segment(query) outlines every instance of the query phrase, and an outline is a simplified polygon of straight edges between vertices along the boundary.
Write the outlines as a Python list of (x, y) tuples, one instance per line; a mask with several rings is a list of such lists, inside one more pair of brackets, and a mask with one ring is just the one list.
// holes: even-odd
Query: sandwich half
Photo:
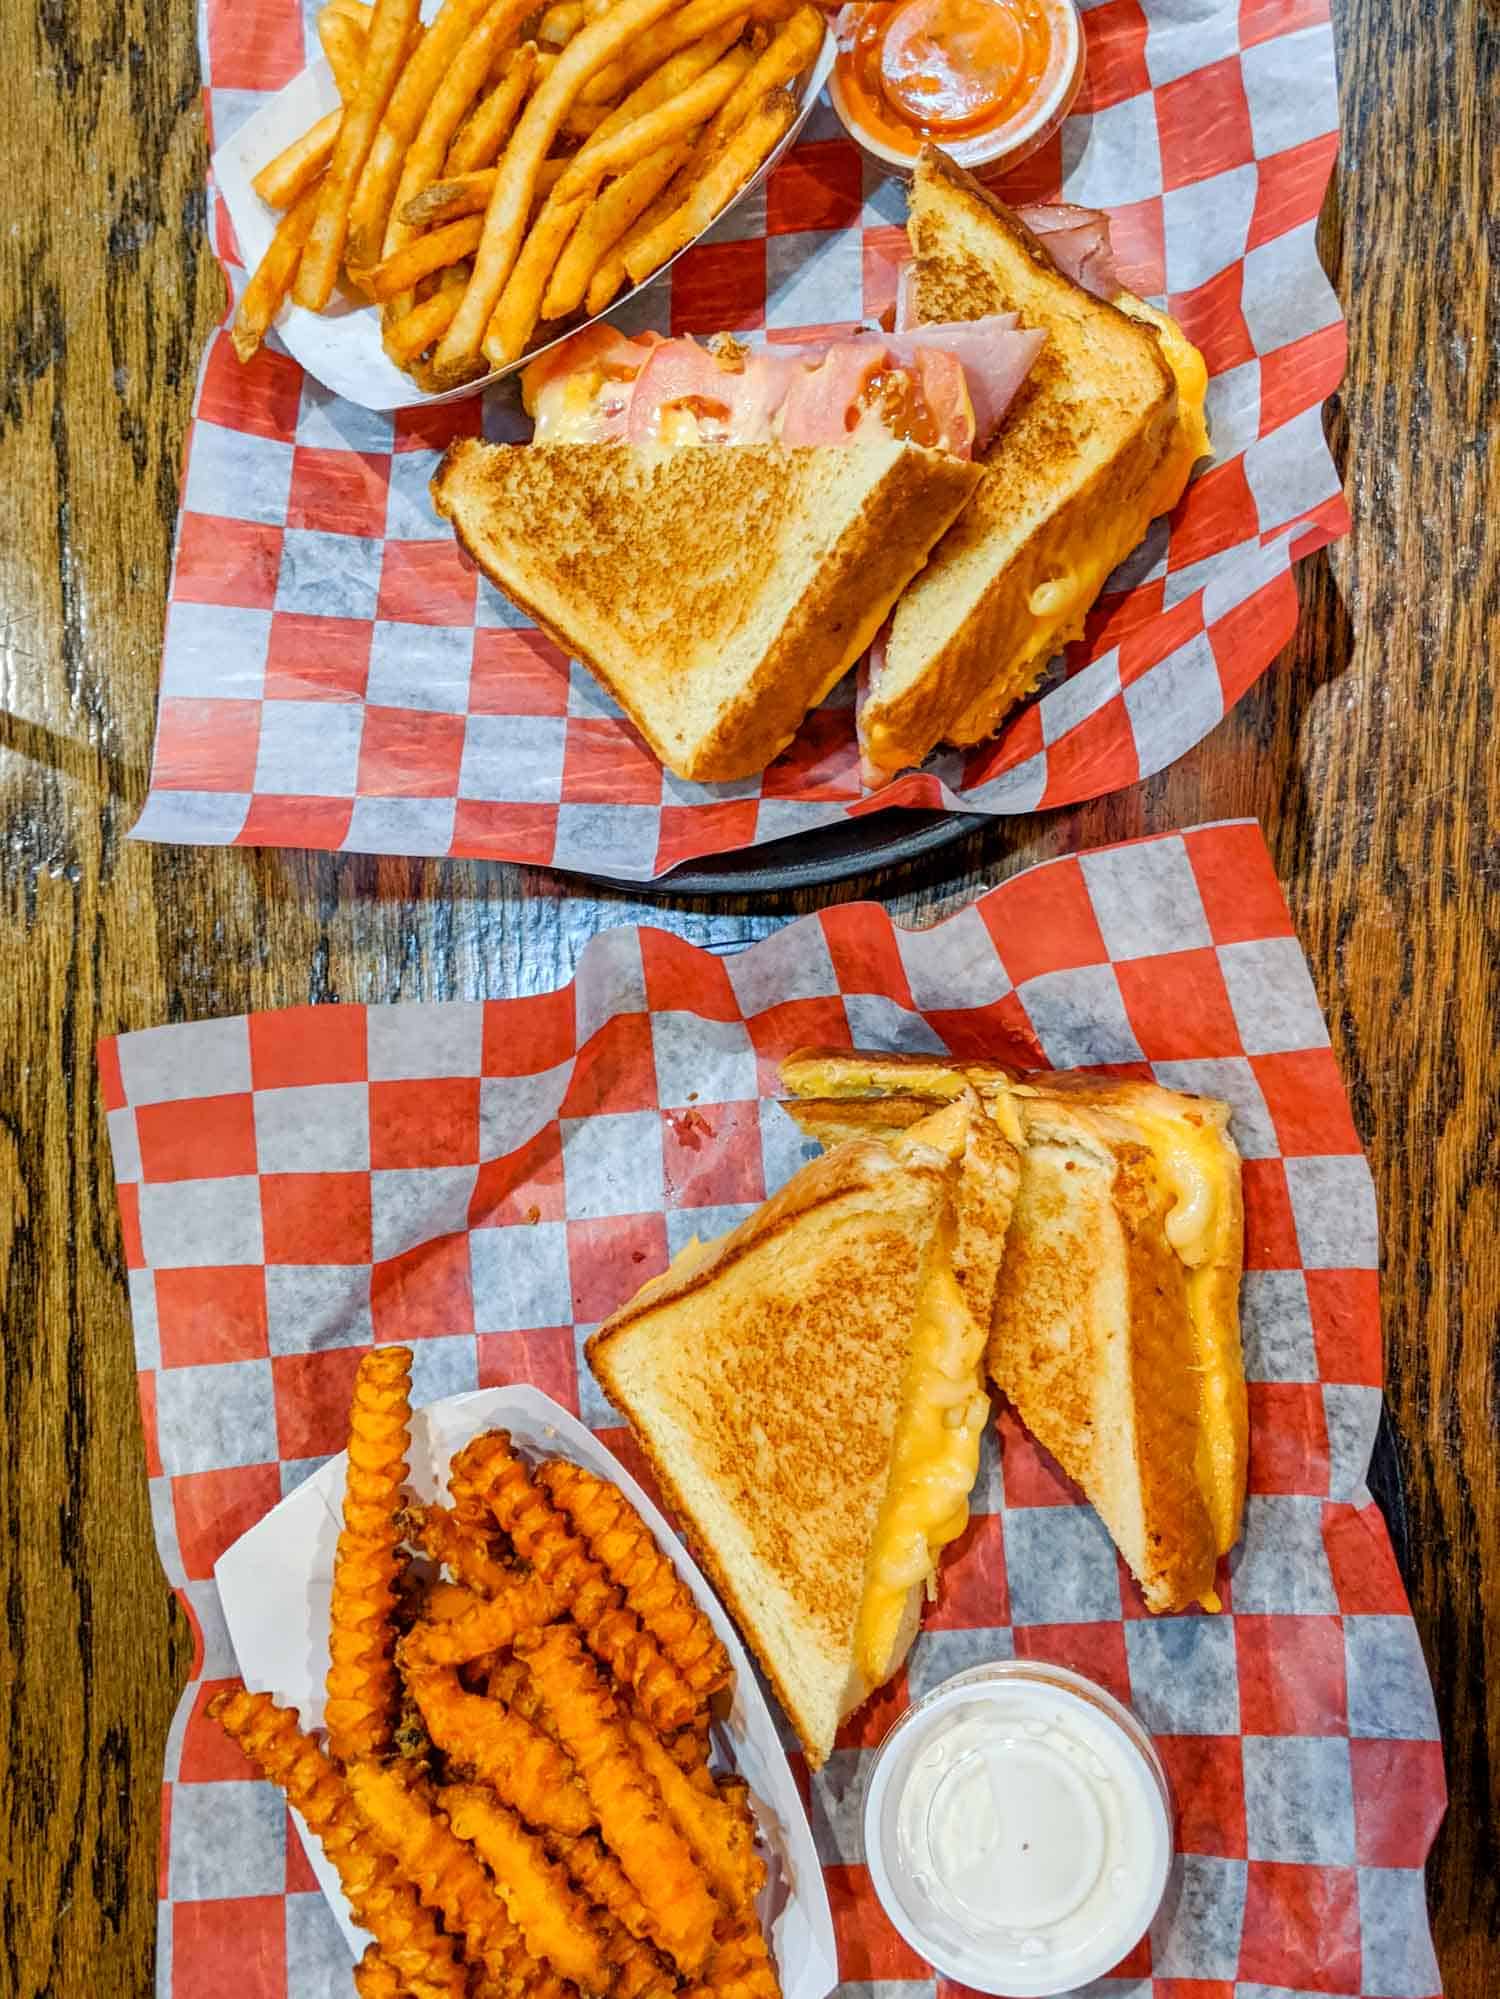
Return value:
[(955, 322), (1015, 312), (1023, 329), (1044, 332), (1045, 342), (991, 442), (980, 452), (985, 475), (973, 499), (897, 606), (889, 631), (876, 649), (860, 714), (861, 748), (868, 770), (889, 775), (919, 762), (940, 742), (969, 746), (992, 734), (1010, 708), (1036, 685), (1052, 656), (1083, 632), (1085, 617), (1111, 572), (1142, 539), (1151, 520), (1173, 507), (1208, 442), (1202, 414), (1207, 377), (1202, 358), (1171, 320), (1123, 290), (1107, 301), (1075, 282), (1021, 218), (937, 149), (927, 148), (918, 163), (910, 194), (908, 229), (914, 253), (912, 298), (917, 320)]
[(728, 781), (761, 771), (787, 745), (804, 718), (866, 649), (894, 601), (970, 497), (981, 473), (969, 460), (889, 439), (839, 447), (759, 445), (713, 450), (610, 443), (495, 445), (467, 438), (450, 447), (431, 485), (434, 503), (482, 571), (571, 655), (583, 660), (628, 715), (663, 764), (686, 780)]
[(626, 1415), (673, 1510), (771, 1682), (814, 1767), (827, 1760), (840, 1722), (900, 1668), (943, 1547), (963, 1532), (988, 1408), (981, 1368), (1019, 1166), (1015, 1147), (970, 1091), (882, 1143), (856, 1139), (811, 1162), (753, 1215), (716, 1244), (692, 1246), (589, 1339), (588, 1358), (609, 1397)]
[(1021, 1135), (1020, 1180), (997, 1287), (987, 1356), (988, 1372), (1030, 1430), (1093, 1502), (1156, 1612), (1216, 1604), (1214, 1568), (1238, 1537), (1246, 1482), (1247, 1415), (1237, 1309), (1244, 1241), (1239, 1158), (1228, 1132), (1228, 1105), (1140, 1083), (1065, 1073), (1014, 1078), (996, 1064), (942, 1064), (926, 1058), (810, 1050), (788, 1059), (781, 1073), (794, 1095), (786, 1106), (803, 1128), (826, 1144), (896, 1140), (956, 1089), (971, 1088), (991, 1105), (1008, 1102)]

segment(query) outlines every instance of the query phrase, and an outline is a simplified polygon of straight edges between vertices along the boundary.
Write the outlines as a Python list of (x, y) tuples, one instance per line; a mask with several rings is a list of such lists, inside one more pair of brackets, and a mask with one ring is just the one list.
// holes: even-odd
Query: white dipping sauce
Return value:
[(1144, 1933), (1161, 1899), (1172, 1854), (1165, 1777), (1147, 1733), (1129, 1711), (1083, 1676), (1035, 1660), (975, 1668), (938, 1687), (899, 1720), (877, 1757), (865, 1806), (866, 1851), (876, 1890), (898, 1930), (939, 1969), (982, 1991), (1028, 1999), (1070, 1991), (1109, 1971)]

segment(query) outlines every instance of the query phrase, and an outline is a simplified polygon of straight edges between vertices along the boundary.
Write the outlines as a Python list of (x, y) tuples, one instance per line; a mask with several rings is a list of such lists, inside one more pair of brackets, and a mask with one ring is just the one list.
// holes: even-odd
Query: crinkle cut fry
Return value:
[(701, 1968), (711, 1944), (718, 1907), (687, 1845), (663, 1809), (660, 1793), (639, 1765), (612, 1695), (583, 1651), (577, 1629), (566, 1623), (524, 1636), (517, 1644), (551, 1713), (558, 1738), (572, 1756), (599, 1818), (601, 1834), (616, 1855), (653, 1919), (661, 1943), (681, 1970), (691, 1976)]
[(579, 1466), (558, 1459), (543, 1468), (539, 1480), (613, 1582), (625, 1592), (626, 1603), (659, 1642), (668, 1659), (702, 1700), (730, 1683), (731, 1671), (727, 1651), (693, 1596), (632, 1505), (618, 1488)]
[(451, 1667), (409, 1672), (407, 1683), (432, 1740), (454, 1764), (472, 1773), (532, 1825), (576, 1836), (594, 1823), (595, 1816), (567, 1753), (523, 1716), (497, 1700), (465, 1692)]
[(408, 1989), (390, 1961), (382, 1955), (378, 1945), (372, 1943), (365, 1951), (354, 1971), (354, 1986), (359, 1999), (406, 1999)]
[(516, 1814), (480, 1785), (446, 1785), (436, 1794), (454, 1833), (472, 1847), (490, 1872), (508, 1913), (533, 1956), (576, 1983), (586, 1993), (604, 1993), (615, 1981), (607, 1950), (608, 1932), (598, 1915), (574, 1889), (562, 1867), (549, 1858), (540, 1840), (525, 1828)]
[(365, 1828), (342, 1775), (317, 1743), (300, 1729), (295, 1712), (277, 1705), (268, 1695), (240, 1689), (223, 1692), (210, 1703), (209, 1711), (264, 1777), (274, 1784), (317, 1836), (338, 1875), (358, 1922), (374, 1936), (382, 1957), (401, 1979), (401, 1990), (417, 1999), (465, 1999), (469, 1973), (457, 1960), (453, 1940), (442, 1933), (412, 1887), (402, 1880), (386, 1852)]
[(492, 1596), (515, 1579), (515, 1572), (493, 1553), (486, 1527), (459, 1518), (455, 1511), (438, 1505), (409, 1502), (404, 1510), (401, 1523), (407, 1539), (448, 1570), (457, 1582), (483, 1596)]
[(556, 1592), (540, 1576), (528, 1574), (513, 1578), (503, 1590), (490, 1599), (476, 1597), (472, 1606), (460, 1615), (417, 1624), (402, 1645), (402, 1665), (409, 1671), (437, 1665), (460, 1665), (514, 1643), (518, 1634), (548, 1622), (561, 1608)]
[(702, 1981), (684, 1989), (678, 1999), (781, 1999), (780, 1982), (759, 1924), (753, 1912), (716, 1945)]
[(632, 1687), (654, 1726), (667, 1731), (690, 1720), (700, 1704), (697, 1696), (633, 1613), (624, 1607), (621, 1594), (567, 1524), (565, 1518), (531, 1479), (526, 1467), (511, 1448), (509, 1435), (501, 1430), (474, 1439), (453, 1461), (449, 1480), (456, 1502), (460, 1491), (483, 1499), (525, 1560), (556, 1589), (591, 1648), (618, 1680)]
[(608, 1912), (627, 1934), (644, 1943), (661, 1943), (660, 1929), (618, 1861), (594, 1834), (573, 1838), (551, 1837), (548, 1848), (561, 1860), (577, 1886)]
[(543, 1976), (475, 1855), (452, 1831), (447, 1823), (392, 1767), (363, 1762), (348, 1770), (347, 1780), (354, 1803), (372, 1835), (414, 1885), (422, 1901), (441, 1914), (448, 1931), (462, 1936), (467, 1950), (499, 1984)]
[(400, 1697), (394, 1660), (396, 1583), (401, 1557), (398, 1525), (410, 1422), (411, 1349), (393, 1346), (374, 1349), (361, 1358), (353, 1389), (342, 1529), (337, 1543), (330, 1617), (330, 1656), (325, 1717), (331, 1751), (341, 1762), (381, 1752), (391, 1745)]
[(751, 1841), (748, 1847), (741, 1836), (732, 1810), (711, 1785), (703, 1789), (683, 1772), (646, 1725), (632, 1716), (625, 1721), (626, 1732), (643, 1768), (660, 1792), (666, 1809), (716, 1893), (728, 1909), (751, 1909), (765, 1879), (765, 1869)]

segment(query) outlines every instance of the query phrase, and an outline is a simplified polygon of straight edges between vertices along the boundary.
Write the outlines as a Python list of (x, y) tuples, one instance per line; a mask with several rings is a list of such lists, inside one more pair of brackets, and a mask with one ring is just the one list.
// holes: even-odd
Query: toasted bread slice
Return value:
[[(1196, 1407), (1188, 1461), (1209, 1524), (1214, 1553), (1226, 1553), (1238, 1537), (1246, 1483), (1248, 1423), (1237, 1305), (1244, 1256), (1240, 1158), (1228, 1131), (1229, 1106), (1141, 1081), (1105, 1079), (1080, 1072), (1038, 1073), (1011, 1081), (997, 1064), (807, 1049), (782, 1063), (784, 1081), (825, 1093), (785, 1105), (802, 1128), (829, 1145), (854, 1136), (890, 1141), (925, 1117), (956, 1088), (973, 1087), (991, 1109), (1007, 1097), (1024, 1129), (1021, 1186), (1000, 1283), (990, 1371), (1038, 1437), (1054, 1451), (1122, 1539), (1153, 1608), (1176, 1607), (1168, 1599), (1201, 1568), (1198, 1507), (1171, 1510), (1175, 1488), (1141, 1483), (1150, 1531), (1143, 1542), (1134, 1511), (1121, 1500), (1117, 1468), (1085, 1463), (1077, 1429), (1059, 1434), (1053, 1394), (1010, 1342), (1034, 1322), (1058, 1329), (1072, 1312), (1066, 1344), (1077, 1384), (1110, 1348), (1096, 1330), (1112, 1309), (1119, 1339), (1114, 1387), (1099, 1389), (1123, 1407), (1137, 1378), (1146, 1397), (1163, 1396), (1163, 1421), (1178, 1406), (1179, 1382), (1162, 1382), (1163, 1369), (1176, 1369), (1191, 1388)], [(1038, 1184), (1050, 1173), (1059, 1202), (1077, 1192), (1074, 1217), (1055, 1221), (1053, 1238), (1099, 1239), (1097, 1254), (1060, 1252), (1053, 1266), (1027, 1247), (1029, 1229), (1040, 1240)], [(1058, 1179), (1043, 1139), (1077, 1115), (1081, 1137)], [(1149, 1409), (1143, 1433), (1151, 1449), (1163, 1448)], [(1112, 1274), (1101, 1292), (1090, 1274), (1102, 1261)], [(1100, 1147), (1115, 1154), (1112, 1170), (1100, 1156)]]
[(1084, 618), (1114, 567), (1140, 542), (1151, 519), (1176, 502), (1200, 447), (1201, 420), (1180, 429), (1178, 384), (1155, 323), (1093, 297), (1058, 269), (1046, 249), (1011, 210), (935, 148), (925, 149), (911, 188), (908, 230), (914, 247), (916, 316), (923, 322), (969, 320), (997, 311), (1017, 311), (1024, 326), (1045, 329), (1047, 341), (987, 451), (980, 489), (899, 603), (860, 718), (862, 749), (872, 765), (889, 773), (920, 762), (938, 742), (971, 745), (992, 733), (1010, 707), (1036, 684), (1053, 655), (1083, 630)]
[(803, 720), (869, 644), (892, 604), (975, 489), (981, 469), (950, 455), (892, 441), (858, 446), (671, 450), (617, 444), (502, 446), (464, 438), (450, 447), (432, 483), (433, 501), (484, 573), (603, 683), (668, 768), (691, 781), (731, 780), (761, 771), (786, 746)]
[(987, 1408), (979, 1374), (1017, 1167), (1014, 1151), (971, 1100), (951, 1104), (889, 1145), (856, 1141), (813, 1161), (727, 1238), (680, 1258), (590, 1338), (588, 1358), (611, 1400), (626, 1413), (670, 1504), (768, 1676), (815, 1768), (827, 1759), (839, 1722), (898, 1668), (914, 1633), (937, 1549), (963, 1529)]

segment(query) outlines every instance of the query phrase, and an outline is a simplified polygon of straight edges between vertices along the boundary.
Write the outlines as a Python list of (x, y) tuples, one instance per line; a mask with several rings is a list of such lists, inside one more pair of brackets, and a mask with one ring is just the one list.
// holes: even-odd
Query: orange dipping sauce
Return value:
[(938, 143), (963, 165), (993, 169), (1021, 160), (1054, 133), (1076, 96), (1083, 72), (1083, 36), (1074, 0), (856, 0), (837, 16), (839, 51), (831, 84), (834, 105), (854, 137), (891, 165), (913, 162), (925, 142)]

